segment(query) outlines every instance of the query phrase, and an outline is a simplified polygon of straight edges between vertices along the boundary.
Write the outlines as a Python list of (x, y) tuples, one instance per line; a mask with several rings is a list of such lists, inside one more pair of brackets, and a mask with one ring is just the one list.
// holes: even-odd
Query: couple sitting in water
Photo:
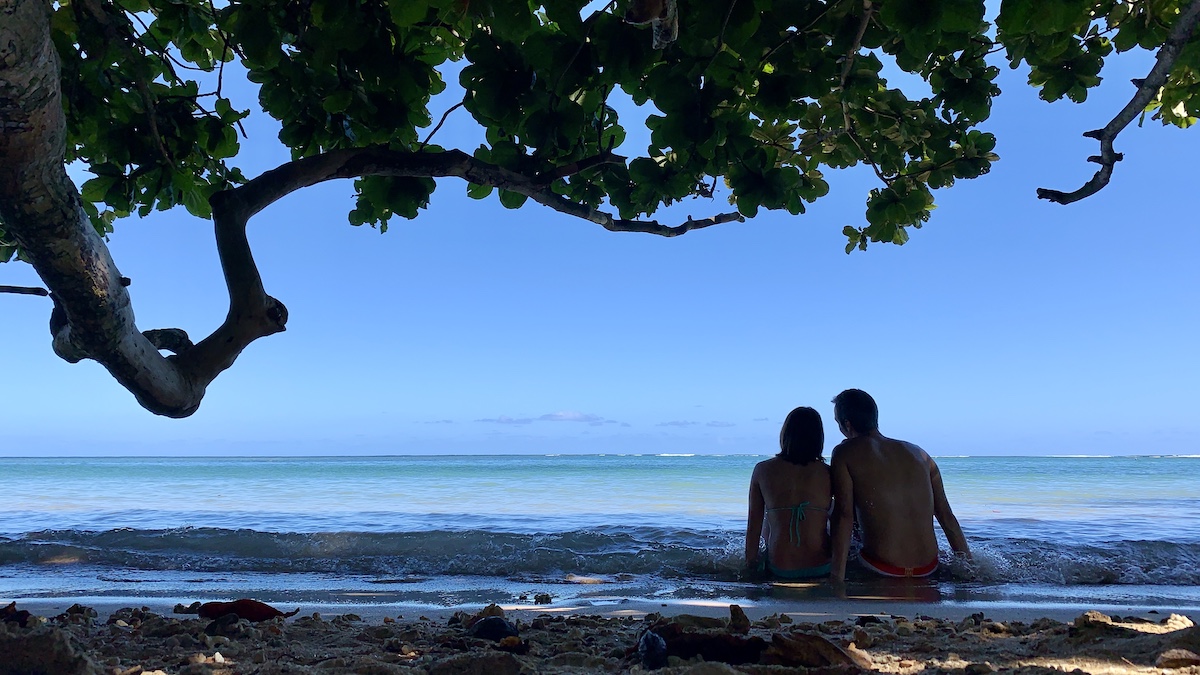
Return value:
[[(833, 449), (829, 466), (823, 461), (824, 430), (819, 412), (807, 407), (796, 408), (787, 416), (780, 433), (781, 453), (756, 465), (751, 478), (745, 556), (750, 569), (760, 568), (777, 578), (792, 579), (830, 576), (836, 583), (844, 580), (853, 527), (856, 519), (862, 534), (858, 561), (871, 572), (890, 577), (921, 577), (931, 575), (938, 566), (938, 547), (932, 523), (936, 517), (953, 551), (969, 557), (969, 548), (945, 495), (939, 470), (933, 459), (917, 445), (884, 437), (878, 430), (878, 408), (868, 393), (850, 388), (833, 399), (835, 420), (846, 439)], [(759, 542), (766, 537), (766, 551), (760, 555)]]

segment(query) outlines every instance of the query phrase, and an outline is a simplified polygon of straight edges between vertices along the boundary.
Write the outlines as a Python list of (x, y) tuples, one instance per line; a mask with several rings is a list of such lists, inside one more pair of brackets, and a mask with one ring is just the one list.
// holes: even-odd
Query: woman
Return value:
[[(757, 464), (751, 476), (745, 553), (747, 565), (752, 569), (761, 568), (778, 578), (795, 579), (829, 575), (830, 543), (828, 528), (828, 516), (832, 500), (831, 473), (822, 456), (824, 433), (819, 413), (810, 407), (797, 407), (787, 416), (780, 433), (781, 453)], [(766, 552), (760, 561), (759, 542), (763, 536), (766, 540)]]

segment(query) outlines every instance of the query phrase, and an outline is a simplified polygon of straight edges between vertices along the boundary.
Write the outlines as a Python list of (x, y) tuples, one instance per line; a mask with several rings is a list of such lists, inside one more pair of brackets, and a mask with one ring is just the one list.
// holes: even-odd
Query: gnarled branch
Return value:
[(745, 220), (739, 213), (727, 213), (700, 220), (689, 219), (680, 225), (668, 226), (657, 222), (616, 218), (610, 214), (570, 200), (552, 191), (541, 176), (531, 176), (485, 162), (458, 150), (439, 152), (404, 152), (381, 147), (335, 150), (324, 154), (292, 161), (266, 172), (243, 185), (217, 194), (212, 199), (215, 222), (219, 213), (228, 213), (230, 219), (248, 219), (275, 201), (299, 189), (337, 178), (354, 178), (372, 175), (403, 177), (458, 177), (479, 185), (486, 185), (524, 195), (551, 209), (595, 223), (611, 231), (648, 233), (671, 237), (715, 224)]
[(1157, 55), (1156, 62), (1145, 79), (1136, 82), (1137, 90), (1133, 97), (1115, 117), (1104, 128), (1085, 132), (1083, 136), (1097, 139), (1100, 143), (1100, 155), (1088, 157), (1088, 161), (1100, 164), (1100, 168), (1091, 179), (1078, 189), (1069, 193), (1045, 188), (1037, 188), (1037, 197), (1061, 204), (1068, 204), (1087, 198), (1105, 187), (1109, 182), (1116, 163), (1123, 159), (1123, 155), (1115, 151), (1113, 143), (1119, 134), (1137, 117), (1142, 114), (1164, 85), (1181, 51), (1190, 39), (1200, 19), (1200, 0), (1193, 0), (1182, 12)]
[(197, 411), (209, 383), (232, 364), (252, 341), (285, 330), (287, 308), (266, 293), (245, 232), (250, 218), (275, 201), (296, 190), (331, 179), (366, 176), (457, 177), (521, 194), (557, 211), (601, 225), (609, 230), (674, 236), (712, 225), (743, 219), (737, 212), (672, 225), (617, 217), (555, 193), (550, 185), (558, 178), (622, 158), (604, 152), (543, 175), (524, 174), (488, 163), (461, 152), (401, 152), (382, 147), (340, 150), (283, 164), (236, 188), (217, 193), (211, 199), (215, 237), (229, 295), (229, 309), (224, 321), (213, 333), (194, 345), (181, 329), (139, 330), (135, 324), (126, 278), (121, 276), (109, 251), (83, 211), (80, 194), (65, 171), (65, 130), (59, 62), (50, 37), (51, 5), (43, 0), (7, 0), (11, 9), (0, 24), (0, 42), (11, 54), (0, 62), (0, 210), (7, 237), (20, 248), (45, 283), (54, 302), (50, 320), (54, 351), (65, 360), (93, 359), (105, 367), (148, 411), (172, 417), (185, 417)]

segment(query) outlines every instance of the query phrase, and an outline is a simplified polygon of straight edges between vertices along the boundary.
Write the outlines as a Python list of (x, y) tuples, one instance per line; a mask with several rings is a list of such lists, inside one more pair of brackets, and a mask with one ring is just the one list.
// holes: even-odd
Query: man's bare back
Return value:
[[(860, 432), (852, 422), (838, 417), (840, 406), (834, 414), (847, 438), (832, 451), (831, 464), (835, 501), (832, 550), (832, 576), (836, 581), (844, 579), (853, 524), (856, 518), (861, 528), (863, 544), (859, 559), (879, 572), (903, 576), (928, 574), (936, 568), (938, 547), (932, 524), (936, 517), (955, 552), (969, 553), (967, 542), (946, 498), (939, 470), (934, 460), (917, 445), (885, 437), (875, 428)], [(868, 418), (859, 418), (859, 427), (874, 427), (874, 421)], [(859, 394), (874, 407), (874, 402), (863, 392), (848, 390)]]

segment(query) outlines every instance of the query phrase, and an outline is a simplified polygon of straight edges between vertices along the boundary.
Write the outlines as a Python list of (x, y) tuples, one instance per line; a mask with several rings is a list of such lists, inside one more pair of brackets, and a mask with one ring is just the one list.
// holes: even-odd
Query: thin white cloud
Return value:
[(754, 418), (753, 421), (756, 422), (765, 422), (769, 421), (769, 418), (765, 417), (761, 417), (763, 418)]
[(695, 426), (699, 424), (698, 422), (692, 421), (673, 420), (673, 421), (659, 423), (655, 426), (664, 427), (684, 427)]
[(603, 418), (593, 414), (587, 414), (575, 411), (562, 411), (552, 413), (544, 414), (537, 419), (543, 421), (593, 422), (603, 422)]
[(478, 422), (509, 425), (524, 425), (539, 422), (578, 422), (585, 423), (591, 426), (600, 426), (614, 424), (627, 425), (616, 420), (607, 419), (598, 415), (573, 411), (559, 411), (541, 415), (535, 418), (531, 417), (514, 417), (506, 415), (502, 415), (496, 418), (486, 418), (474, 420)]
[(735, 423), (718, 421), (711, 421), (706, 424), (707, 427), (722, 428), (733, 427), (737, 425)]
[(514, 418), (504, 415), (502, 415), (497, 418), (488, 418), (474, 420), (477, 422), (482, 422), (509, 425), (519, 425), (532, 423), (534, 420), (530, 418)]

